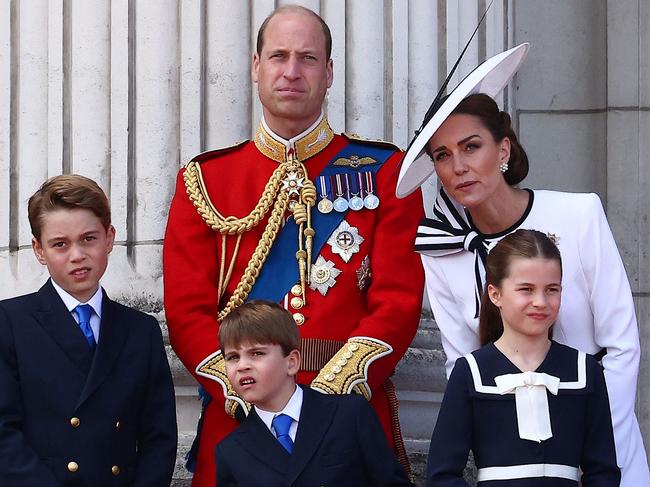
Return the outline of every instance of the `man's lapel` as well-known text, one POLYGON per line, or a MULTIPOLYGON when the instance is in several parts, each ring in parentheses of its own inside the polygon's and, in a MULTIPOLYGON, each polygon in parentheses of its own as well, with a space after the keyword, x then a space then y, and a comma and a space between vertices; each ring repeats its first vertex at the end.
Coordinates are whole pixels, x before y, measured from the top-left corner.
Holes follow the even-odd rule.
POLYGON ((243 447, 243 449, 255 457, 262 463, 284 476, 287 471, 291 457, 288 452, 284 449, 264 423, 259 417, 253 408, 244 422, 234 433, 236 441, 243 447))
POLYGON ((285 484, 290 486, 305 468, 318 449, 329 429, 337 408, 336 402, 329 401, 318 392, 313 391, 307 387, 303 387, 303 402, 293 451, 285 484))
POLYGON ((95 351, 95 355, 89 375, 77 405, 78 408, 101 384, 106 378, 118 357, 122 352, 126 340, 129 333, 129 324, 121 312, 119 306, 108 297, 104 290, 103 293, 101 322, 99 340, 95 351))
POLYGON ((37 310, 33 313, 43 329, 58 345, 64 353, 84 375, 87 375, 91 366, 93 355, 83 333, 52 285, 50 278, 37 293, 38 305, 37 310))

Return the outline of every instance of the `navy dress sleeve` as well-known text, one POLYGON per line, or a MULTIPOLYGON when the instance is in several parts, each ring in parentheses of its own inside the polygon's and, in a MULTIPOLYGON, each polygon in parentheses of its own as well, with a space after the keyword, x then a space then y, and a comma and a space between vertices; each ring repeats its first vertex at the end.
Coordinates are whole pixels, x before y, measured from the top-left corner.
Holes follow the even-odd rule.
POLYGON ((609 401, 603 371, 599 364, 592 357, 588 357, 587 366, 590 370, 588 374, 594 381, 592 394, 586 408, 586 413, 584 444, 581 461, 582 477, 582 487, 613 487, 619 485, 621 476, 620 470, 617 465, 609 401))
POLYGON ((463 472, 467 462, 472 443, 473 417, 472 401, 469 395, 470 380, 470 373, 468 364, 465 358, 457 360, 448 382, 436 424, 433 433, 428 458, 426 487, 469 487, 463 478, 463 472))

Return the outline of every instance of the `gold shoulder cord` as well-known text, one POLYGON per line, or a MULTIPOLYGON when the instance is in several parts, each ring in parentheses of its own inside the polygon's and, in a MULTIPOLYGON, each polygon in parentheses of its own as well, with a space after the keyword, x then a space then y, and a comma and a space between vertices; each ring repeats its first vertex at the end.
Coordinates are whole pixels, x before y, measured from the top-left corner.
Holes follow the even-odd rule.
POLYGON ((298 250, 296 254, 303 292, 309 275, 313 237, 315 233, 311 225, 311 207, 315 204, 317 196, 316 188, 309 178, 305 166, 294 157, 290 157, 276 168, 266 185, 261 197, 253 210, 244 218, 237 218, 232 216, 224 217, 213 205, 207 192, 199 164, 194 160, 187 165, 183 175, 187 193, 198 212, 208 226, 222 235, 222 247, 218 289, 219 302, 224 294, 232 273, 242 235, 258 225, 268 212, 271 211, 267 224, 260 240, 235 290, 225 306, 217 315, 220 321, 235 308, 241 305, 247 298, 259 274, 282 224, 283 217, 287 208, 291 210, 299 230, 298 250), (226 237, 230 235, 237 235, 237 239, 227 272, 225 268, 226 237))

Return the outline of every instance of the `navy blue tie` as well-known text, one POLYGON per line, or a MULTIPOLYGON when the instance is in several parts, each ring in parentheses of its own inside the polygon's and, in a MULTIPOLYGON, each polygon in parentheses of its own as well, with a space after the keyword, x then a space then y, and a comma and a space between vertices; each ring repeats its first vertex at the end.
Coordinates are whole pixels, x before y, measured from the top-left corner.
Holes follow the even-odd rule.
POLYGON ((79 321, 79 325, 91 349, 94 350, 96 343, 92 329, 90 323, 90 319, 94 311, 91 305, 87 304, 80 304, 75 308, 79 321))
POLYGON ((291 417, 285 414, 279 414, 273 418, 272 422, 272 426, 276 433, 277 439, 282 446, 290 453, 292 453, 293 447, 293 442, 289 434, 289 430, 292 424, 293 420, 291 417))

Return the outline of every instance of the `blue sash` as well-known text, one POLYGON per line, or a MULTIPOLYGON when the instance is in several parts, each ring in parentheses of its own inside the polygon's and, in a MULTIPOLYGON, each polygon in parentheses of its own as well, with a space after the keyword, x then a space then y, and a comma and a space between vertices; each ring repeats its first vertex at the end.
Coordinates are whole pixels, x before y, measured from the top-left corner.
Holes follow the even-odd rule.
MULTIPOLYGON (((247 300, 264 299, 279 303, 289 291, 293 285, 299 282, 299 274, 295 254, 298 249, 298 226, 291 216, 276 238, 259 275, 249 295, 247 300)), ((355 175, 361 170, 375 174, 383 164, 395 151, 391 149, 369 145, 351 142, 340 150, 332 159, 315 180, 322 176, 329 176, 339 174, 351 174, 355 175), (334 162, 341 158, 350 158, 350 156, 367 157, 373 158, 377 163, 370 164, 355 168, 347 166, 335 166, 334 162)), ((322 247, 344 218, 347 212, 339 212, 333 211, 325 215, 315 209, 312 213, 312 226, 316 232, 314 237, 312 249, 312 257, 314 261, 319 254, 322 247)))

